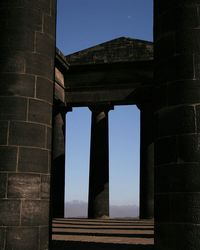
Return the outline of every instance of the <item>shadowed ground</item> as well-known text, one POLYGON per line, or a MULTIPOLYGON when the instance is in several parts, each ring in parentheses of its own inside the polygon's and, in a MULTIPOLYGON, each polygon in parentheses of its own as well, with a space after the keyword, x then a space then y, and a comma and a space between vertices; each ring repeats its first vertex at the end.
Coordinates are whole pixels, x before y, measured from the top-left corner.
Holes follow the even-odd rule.
POLYGON ((153 250, 154 238, 154 228, 152 220, 123 220, 119 219, 115 220, 99 220, 77 219, 53 219, 52 238, 51 250, 68 249, 77 250, 81 249, 96 250, 110 250, 114 249, 127 250, 153 250))

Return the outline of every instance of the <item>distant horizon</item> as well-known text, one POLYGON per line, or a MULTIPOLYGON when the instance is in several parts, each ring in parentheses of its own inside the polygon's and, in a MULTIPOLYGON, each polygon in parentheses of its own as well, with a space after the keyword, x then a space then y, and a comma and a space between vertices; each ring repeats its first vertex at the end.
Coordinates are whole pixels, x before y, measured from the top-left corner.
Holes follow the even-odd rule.
MULTIPOLYGON (((88 203, 86 201, 74 200, 72 201, 65 201, 65 218, 70 218, 77 217, 87 218, 88 207, 88 203)), ((110 214, 110 218, 138 218, 139 216, 139 207, 136 205, 111 205, 109 206, 110 214)))

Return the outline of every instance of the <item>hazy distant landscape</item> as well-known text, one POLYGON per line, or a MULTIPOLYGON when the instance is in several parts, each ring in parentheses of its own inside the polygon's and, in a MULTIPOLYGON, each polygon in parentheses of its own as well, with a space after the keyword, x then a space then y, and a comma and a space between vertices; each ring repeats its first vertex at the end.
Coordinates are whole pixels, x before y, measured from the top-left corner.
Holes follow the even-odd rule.
MULTIPOLYGON (((135 218, 139 216, 139 210, 138 206, 130 205, 111 205, 110 208, 110 216, 111 218, 115 218, 134 217, 135 218)), ((75 201, 68 202, 66 203, 65 208, 65 217, 87 217, 87 210, 88 204, 86 203, 87 202, 74 200, 75 201)))

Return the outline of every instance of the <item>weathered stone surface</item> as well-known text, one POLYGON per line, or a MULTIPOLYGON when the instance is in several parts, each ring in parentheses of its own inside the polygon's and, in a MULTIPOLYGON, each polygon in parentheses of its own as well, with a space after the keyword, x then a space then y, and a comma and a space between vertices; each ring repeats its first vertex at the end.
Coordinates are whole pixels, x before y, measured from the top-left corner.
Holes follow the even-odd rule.
POLYGON ((1 213, 0 220, 0 226, 13 226, 18 225, 19 227, 20 221, 20 210, 21 202, 18 200, 1 200, 0 205, 0 215, 1 213), (9 214, 8 212, 9 210, 9 214))
POLYGON ((159 178, 157 182, 157 186, 156 188, 158 193, 162 192, 167 193, 177 193, 182 191, 190 193, 195 192, 200 189, 200 185, 199 180, 200 176, 199 169, 199 163, 180 163, 176 165, 175 164, 171 164, 159 167, 156 167, 155 172, 155 178, 159 178), (188 176, 188 179, 184 178, 185 174, 188 176), (182 171, 180 173, 180 167, 182 171))
POLYGON ((46 148, 50 150, 52 149, 52 128, 47 127, 47 143, 46 148))
POLYGON ((45 146, 45 127, 42 125, 25 122, 11 122, 10 126, 9 143, 9 144, 13 145, 28 146, 44 148, 45 146))
POLYGON ((9 174, 8 177, 8 188, 7 186, 8 192, 8 198, 28 198, 35 199, 39 198, 40 194, 40 189, 41 179, 40 175, 30 174, 22 174, 16 173, 18 174, 9 174))
POLYGON ((16 170, 17 158, 17 149, 16 147, 0 146, 0 171, 14 171, 16 170), (9 160, 9 161, 7 160, 8 158, 9 160))
POLYGON ((26 98, 16 97, 0 97, 0 104, 1 102, 0 109, 0 120, 26 120, 27 110, 27 100, 26 98))
POLYGON ((0 174, 0 198, 5 198, 6 197, 6 193, 7 189, 6 191, 7 178, 7 174, 1 173, 0 174))
POLYGON ((32 200, 34 201, 28 200, 26 200, 22 202, 21 221, 22 225, 27 226, 33 226, 44 225, 48 225, 49 221, 49 201, 41 200, 32 200))
POLYGON ((168 137, 160 139, 156 142, 155 147, 155 166, 163 164, 173 163, 177 161, 177 147, 176 136, 172 137, 168 137), (166 153, 167 151, 167 155, 166 153))
POLYGON ((193 104, 198 103, 198 102, 200 98, 200 84, 199 80, 191 80, 183 81, 181 80, 169 85, 168 86, 168 103, 169 105, 184 104, 193 104))
POLYGON ((34 51, 34 32, 27 29, 25 33, 23 29, 16 30, 12 29, 5 29, 4 27, 3 31, 1 28, 2 36, 5 36, 5 39, 2 39, 0 42, 0 47, 5 49, 15 49, 16 47, 21 51, 34 51))
POLYGON ((50 175, 41 175, 41 193, 40 195, 42 199, 49 199, 50 197, 50 191, 49 193, 50 189, 50 175))
POLYGON ((8 126, 8 122, 6 121, 0 121, 0 132, 1 130, 0 139, 0 143, 1 145, 5 145, 7 144, 7 140, 8 126))
POLYGON ((12 52, 8 50, 8 51, 6 54, 4 48, 1 49, 1 46, 0 48, 1 55, 0 62, 0 74, 5 73, 24 73, 25 65, 25 60, 23 55, 22 52, 17 52, 14 54, 12 54, 12 52))
POLYGON ((21 172, 28 172, 43 173, 47 173, 48 171, 48 151, 46 150, 38 149, 34 148, 30 148, 20 147, 19 152, 18 170, 21 172))
POLYGON ((55 23, 53 18, 51 17, 53 16, 45 15, 44 20, 44 32, 48 35, 49 35, 50 40, 52 36, 53 38, 55 35, 55 23))
POLYGON ((53 45, 54 41, 50 38, 48 37, 50 36, 43 34, 45 33, 41 33, 37 32, 36 35, 36 52, 41 54, 45 54, 46 56, 50 55, 50 56, 54 53, 55 49, 53 45))
POLYGON ((5 243, 5 234, 6 236, 5 232, 5 228, 4 227, 0 227, 0 249, 4 249, 5 243))
POLYGON ((33 55, 27 54, 26 59, 26 73, 31 74, 38 75, 36 76, 44 77, 50 80, 52 80, 52 76, 53 66, 52 62, 53 62, 49 56, 50 56, 49 54, 47 58, 47 56, 35 53, 33 55))
POLYGON ((43 78, 37 77, 36 90, 36 96, 37 98, 45 100, 49 102, 50 103, 52 103, 53 97, 53 82, 43 78))
POLYGON ((28 120, 34 122, 43 123, 49 125, 51 124, 52 116, 52 105, 51 105, 48 103, 42 101, 31 99, 30 98, 29 103, 28 120))
POLYGON ((39 249, 41 250, 45 249, 49 249, 49 231, 48 227, 40 227, 40 247, 39 249))
POLYGON ((161 248, 159 249, 164 249, 177 250, 177 246, 178 244, 179 249, 198 249, 200 244, 200 230, 199 225, 178 223, 176 224, 161 224, 156 227, 156 233, 161 237, 157 239, 156 244, 161 248))
POLYGON ((195 110, 193 106, 180 106, 182 107, 177 107, 166 109, 158 114, 158 120, 157 135, 160 136, 166 136, 178 134, 193 133, 195 133, 195 110))
MULTIPOLYGON (((195 78, 195 70, 193 66, 194 62, 194 58, 193 55, 177 55, 176 57, 172 57, 157 63, 157 67, 155 69, 155 76, 157 80, 157 82, 162 83, 173 81, 183 80, 187 80, 195 78)), ((159 51, 156 52, 159 53, 159 51)))
POLYGON ((12 74, 6 73, 0 75, 0 80, 2 88, 0 88, 0 95, 3 96, 22 96, 33 97, 34 95, 35 81, 35 77, 31 75, 21 74, 12 74))
POLYGON ((4 20, 5 20, 4 23, 5 26, 1 28, 11 28, 14 30, 25 30, 42 31, 42 12, 34 10, 34 7, 25 9, 23 8, 14 8, 15 3, 12 1, 13 2, 11 6, 10 7, 2 8, 0 6, 0 13, 3 21, 4 20))
POLYGON ((165 93, 167 102, 163 103, 159 95, 155 95, 155 102, 158 102, 157 109, 157 125, 155 158, 156 162, 155 177, 155 249, 177 250, 192 249, 199 249, 200 245, 199 235, 200 236, 199 224, 200 220, 199 212, 200 210, 200 197, 199 193, 200 189, 199 181, 200 171, 199 164, 200 160, 199 155, 199 104, 200 100, 198 83, 200 76, 200 62, 199 51, 200 33, 198 28, 200 23, 199 8, 199 0, 176 0, 174 1, 154 1, 154 13, 155 21, 154 25, 155 51, 155 82, 165 93))
POLYGON ((38 228, 34 227, 10 227, 7 231, 6 245, 6 249, 13 249, 20 250, 25 249, 34 250, 39 249, 38 243, 39 233, 38 228))
POLYGON ((48 228, 49 220, 49 190, 47 187, 47 181, 41 178, 42 174, 50 172, 50 160, 49 153, 46 149, 47 143, 47 128, 52 126, 51 122, 53 97, 54 63, 55 39, 55 14, 56 0, 18 0, 14 1, 0 0, 0 30, 2 34, 0 44, 0 84, 0 132, 1 136, 0 141, 3 145, 0 145, 0 179, 1 183, 0 200, 0 225, 6 226, 6 235, 3 235, 3 240, 5 244, 2 249, 13 249, 20 250, 24 249, 41 250, 47 249, 48 234, 48 230, 44 231, 41 237, 39 230, 42 225, 48 228), (48 26, 51 37, 45 30, 48 26), (42 82, 41 87, 37 86, 42 82), (45 238, 42 244, 42 237, 45 238), (44 87, 45 83, 49 86, 44 87))
POLYGON ((187 162, 200 163, 200 147, 199 149, 200 135, 198 134, 189 134, 185 135, 177 136, 177 145, 178 161, 182 163, 183 162, 187 162))

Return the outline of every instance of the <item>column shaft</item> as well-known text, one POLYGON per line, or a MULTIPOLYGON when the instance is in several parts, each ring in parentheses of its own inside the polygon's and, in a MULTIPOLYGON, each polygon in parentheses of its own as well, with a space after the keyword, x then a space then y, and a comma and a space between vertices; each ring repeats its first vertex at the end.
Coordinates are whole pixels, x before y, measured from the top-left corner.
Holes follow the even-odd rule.
POLYGON ((31 250, 48 249, 49 241, 49 208, 51 156, 52 111, 54 76, 55 40, 55 0, 50 0, 38 1, 33 0, 27 1, 14 1, 0 0, 0 29, 1 33, 0 52, 0 162, 0 249, 31 250))
POLYGON ((64 205, 65 207, 64 201, 65 179, 65 125, 65 112, 64 107, 58 107, 61 105, 57 105, 54 110, 54 116, 53 137, 53 156, 52 177, 52 216, 55 218, 64 218, 64 205))
POLYGON ((98 218, 109 217, 109 157, 108 125, 108 110, 103 109, 99 108, 93 108, 92 111, 92 116, 91 139, 90 162, 89 192, 88 211, 88 218, 98 218))
POLYGON ((156 128, 155 155, 155 250, 171 250, 200 249, 200 232, 199 228, 200 216, 200 156, 199 138, 200 128, 200 73, 199 69, 200 61, 200 29, 199 0, 185 1, 176 0, 172 1, 158 0, 154 0, 155 18, 154 28, 155 46, 155 80, 157 85, 156 90, 156 128))
POLYGON ((154 217, 154 149, 153 126, 153 109, 151 108, 151 104, 145 104, 140 107, 140 143, 140 219, 149 219, 154 217))

